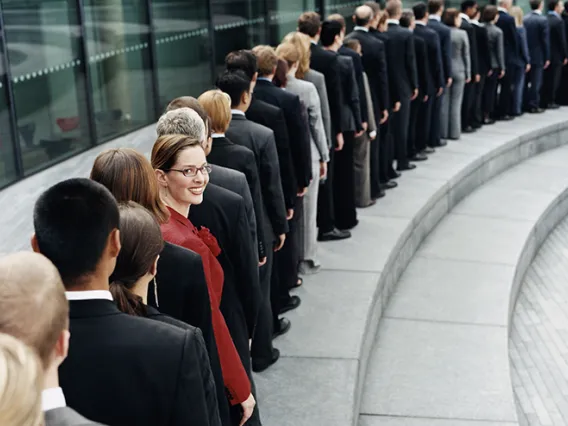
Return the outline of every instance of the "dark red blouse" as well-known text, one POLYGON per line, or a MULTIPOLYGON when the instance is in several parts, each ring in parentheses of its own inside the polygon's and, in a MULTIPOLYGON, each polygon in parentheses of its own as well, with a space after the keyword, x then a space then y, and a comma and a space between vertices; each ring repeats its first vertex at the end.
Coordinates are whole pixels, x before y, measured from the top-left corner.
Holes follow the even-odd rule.
POLYGON ((162 234, 166 241, 189 249, 197 253, 201 256, 209 293, 211 305, 213 329, 218 349, 224 383, 230 394, 230 401, 234 405, 244 402, 249 396, 251 392, 250 382, 237 352, 222 314, 219 308, 223 290, 224 278, 224 272, 216 257, 221 252, 216 239, 206 227, 199 230, 185 217, 174 210, 168 207, 171 215, 167 223, 161 225, 162 234))

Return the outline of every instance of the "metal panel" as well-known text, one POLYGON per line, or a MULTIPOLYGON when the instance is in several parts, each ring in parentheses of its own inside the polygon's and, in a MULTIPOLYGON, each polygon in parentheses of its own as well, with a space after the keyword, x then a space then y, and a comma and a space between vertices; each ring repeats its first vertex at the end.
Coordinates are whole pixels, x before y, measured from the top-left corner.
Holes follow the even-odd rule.
POLYGON ((149 33, 149 53, 151 68, 152 96, 154 108, 154 116, 156 119, 162 114, 159 93, 160 95, 157 73, 158 68, 156 54, 156 37, 153 18, 153 14, 151 0, 146 0, 146 3, 149 33))

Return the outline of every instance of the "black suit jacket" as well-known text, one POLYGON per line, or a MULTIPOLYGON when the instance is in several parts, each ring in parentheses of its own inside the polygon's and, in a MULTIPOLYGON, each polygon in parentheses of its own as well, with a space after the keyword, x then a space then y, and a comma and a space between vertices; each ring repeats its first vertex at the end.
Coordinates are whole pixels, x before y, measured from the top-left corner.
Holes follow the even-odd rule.
POLYGON ((445 86, 444 74, 442 67, 442 60, 440 43, 438 34, 432 29, 417 23, 414 32, 415 36, 422 39, 426 43, 427 55, 427 61, 428 71, 426 75, 427 79, 428 89, 426 94, 430 96, 435 96, 439 88, 445 86))
POLYGON ((359 99, 359 94, 353 69, 352 60, 346 56, 339 58, 341 85, 343 93, 342 120, 341 127, 343 132, 353 132, 362 130, 362 126, 359 99))
POLYGON ((488 72, 492 69, 491 64, 491 57, 489 40, 487 30, 486 28, 478 24, 472 24, 476 37, 477 52, 478 64, 478 68, 479 74, 487 76, 488 72))
MULTIPOLYGON (((385 45, 382 40, 376 37, 370 32, 358 31, 351 32, 348 37, 358 40, 362 48, 362 64, 367 75, 375 113, 376 124, 378 128, 382 116, 381 112, 390 108, 389 89, 389 75, 387 70, 386 49, 385 45)), ((359 97, 364 97, 364 91, 359 93, 359 97)))
POLYGON ((250 120, 271 129, 274 133, 280 169, 281 182, 286 208, 291 209, 294 207, 297 193, 298 185, 296 181, 292 159, 289 137, 284 114, 281 109, 277 107, 262 101, 253 96, 250 106, 246 113, 246 117, 250 120))
MULTIPOLYGON (((327 92, 332 126, 332 133, 335 135, 341 133, 340 122, 341 124, 341 115, 342 95, 340 90, 336 89, 340 87, 340 76, 339 65, 337 59, 337 55, 327 51, 317 44, 311 43, 311 57, 310 64, 311 68, 323 74, 325 78, 327 92)), ((332 138, 333 146, 336 146, 336 138, 332 138)))
POLYGON ((389 73, 392 72, 399 77, 393 79, 394 84, 391 91, 391 99, 393 103, 412 96, 414 90, 418 88, 414 40, 411 31, 396 24, 388 23, 388 33, 389 47, 387 50, 387 62, 389 65, 389 73))
POLYGON ((253 153, 247 148, 234 144, 225 137, 217 137, 213 139, 211 151, 207 157, 208 162, 217 165, 239 171, 245 174, 252 198, 254 207, 257 230, 258 254, 260 259, 266 256, 264 244, 265 244, 264 227, 262 209, 263 204, 258 173, 253 153))
POLYGON ((368 110, 365 93, 365 89, 363 75, 364 70, 361 57, 358 53, 351 49, 344 46, 341 46, 337 52, 342 56, 347 56, 351 58, 353 62, 354 71, 358 89, 359 96, 360 110, 361 118, 362 122, 368 122, 368 110))
POLYGON ((282 109, 286 120, 290 142, 290 146, 296 178, 298 186, 298 190, 307 187, 312 179, 311 158, 311 144, 309 136, 309 132, 298 113, 300 111, 301 105, 299 97, 276 86, 271 82, 262 79, 258 79, 255 89, 255 95, 257 98, 282 109))
POLYGON ((128 315, 120 312, 114 303, 108 300, 70 301, 70 343, 69 354, 59 370, 60 382, 69 406, 88 418, 111 426, 210 425, 202 374, 205 367, 197 355, 198 336, 190 331, 147 319, 128 315))
POLYGON ((248 340, 253 334, 261 301, 261 296, 257 261, 253 244, 246 230, 246 224, 247 220, 242 197, 214 185, 208 185, 205 191, 202 204, 191 206, 189 214, 190 221, 196 226, 203 226, 209 229, 216 238, 222 251, 218 259, 223 268, 225 277, 221 305, 221 310, 240 354, 238 341, 246 343, 248 353, 248 340))
POLYGON ((520 47, 518 41, 519 39, 514 18, 507 13, 499 10, 499 18, 496 24, 503 32, 505 60, 507 68, 511 65, 523 65, 520 61, 520 47))
POLYGON ((264 220, 266 244, 269 248, 276 240, 276 236, 288 232, 288 222, 286 218, 286 208, 282 189, 279 163, 273 130, 248 120, 244 115, 233 114, 230 126, 226 133, 229 138, 235 143, 248 148, 254 153, 260 179, 265 216, 264 220), (270 241, 267 239, 271 236, 270 241))
POLYGON ((568 53, 566 37, 566 31, 563 20, 554 14, 549 13, 547 16, 550 30, 550 56, 551 64, 558 65, 563 63, 564 59, 568 57, 568 53))
POLYGON ((549 26, 547 17, 533 11, 526 15, 523 24, 526 29, 529 52, 531 60, 531 64, 539 66, 543 66, 546 61, 550 60, 550 41, 549 26))
POLYGON ((474 25, 468 22, 462 18, 461 29, 467 32, 470 48, 470 59, 471 67, 472 83, 473 81, 473 76, 480 73, 479 68, 478 60, 477 39, 475 30, 474 25))
POLYGON ((202 371, 201 378, 207 404, 209 419, 210 424, 219 424, 219 414, 216 390, 216 385, 211 371, 208 367, 209 361, 203 340, 201 330, 169 316, 163 314, 153 307, 148 306, 146 318, 168 324, 190 332, 191 334, 195 334, 197 341, 195 347, 197 359, 202 367, 202 371))
POLYGON ((452 77, 452 70, 451 47, 451 29, 433 17, 428 20, 428 27, 434 30, 437 34, 439 38, 440 44, 441 61, 442 65, 444 83, 446 83, 448 79, 452 77))
POLYGON ((421 38, 413 34, 415 49, 416 61, 417 75, 418 79, 419 95, 416 100, 422 101, 424 97, 428 95, 432 92, 432 88, 429 74, 430 74, 428 59, 428 54, 426 42, 421 38))
POLYGON ((158 263, 158 269, 155 281, 157 285, 158 301, 156 304, 154 284, 150 284, 148 294, 148 305, 160 309, 163 313, 200 329, 202 333, 209 356, 210 365, 216 385, 220 417, 224 426, 229 418, 229 410, 217 347, 212 325, 212 318, 209 295, 201 258, 197 253, 176 245, 166 242, 158 263))

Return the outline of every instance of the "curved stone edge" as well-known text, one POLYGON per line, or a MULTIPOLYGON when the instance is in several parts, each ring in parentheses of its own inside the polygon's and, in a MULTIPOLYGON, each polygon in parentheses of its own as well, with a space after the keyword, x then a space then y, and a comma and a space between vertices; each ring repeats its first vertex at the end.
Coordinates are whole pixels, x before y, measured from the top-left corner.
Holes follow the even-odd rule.
MULTIPOLYGON (((358 362, 358 369, 355 387, 354 404, 352 414, 352 425, 357 426, 363 390, 369 359, 383 312, 401 276, 421 244, 438 223, 462 200, 486 182, 510 168, 540 153, 568 144, 568 121, 563 123, 554 123, 515 136, 509 141, 483 155, 479 156, 462 169, 439 189, 418 212, 407 227, 401 234, 382 270, 367 317, 358 362)), ((528 261, 520 279, 518 267, 516 272, 512 291, 517 297, 519 284, 537 251, 537 235, 542 239, 538 245, 540 246, 552 228, 539 219, 523 250, 519 263, 528 261), (530 248, 531 240, 534 247, 530 248)), ((568 199, 563 199, 564 204, 568 213, 568 199)), ((553 203, 549 210, 558 204, 553 203)), ((542 217, 546 217, 546 211, 542 217)))

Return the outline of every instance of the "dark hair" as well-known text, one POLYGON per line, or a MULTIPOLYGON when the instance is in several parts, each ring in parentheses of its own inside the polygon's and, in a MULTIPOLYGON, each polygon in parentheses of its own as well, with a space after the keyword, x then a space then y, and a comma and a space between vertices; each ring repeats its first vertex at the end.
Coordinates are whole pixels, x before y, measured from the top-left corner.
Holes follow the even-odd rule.
POLYGON ((321 19, 319 14, 315 12, 305 12, 298 18, 298 31, 303 33, 311 37, 315 37, 318 33, 320 29, 321 25, 321 19))
MULTIPOLYGON (((498 13, 498 9, 496 6, 492 5, 486 5, 483 9, 481 16, 481 21, 485 23, 488 23, 493 21, 497 15, 498 13)), ((538 0, 536 1, 540 1, 542 0, 538 0)))
POLYGON ((530 0, 529 3, 531 10, 538 10, 542 3, 542 0, 530 0))
POLYGON ((231 99, 231 107, 236 109, 240 104, 243 93, 249 93, 251 81, 243 71, 239 70, 234 70, 232 71, 226 71, 218 77, 216 85, 220 90, 228 94, 231 99))
POLYGON ((346 23, 345 19, 341 14, 337 13, 334 14, 330 15, 327 18, 327 20, 331 20, 336 21, 340 23, 342 27, 342 31, 346 29, 346 23))
POLYGON ((231 71, 240 70, 244 72, 248 77, 251 81, 253 79, 255 74, 258 72, 258 68, 257 59, 254 53, 250 50, 237 50, 229 53, 225 58, 225 63, 227 70, 231 71))
POLYGON ((549 0, 548 3, 548 11, 554 11, 554 10, 560 2, 560 0, 549 0))
POLYGON ((433 15, 434 14, 438 13, 444 6, 444 0, 429 0, 428 3, 428 13, 433 15))
POLYGON ((468 9, 473 8, 477 6, 477 2, 474 0, 463 0, 461 4, 461 12, 465 13, 468 9))
POLYGON ((443 23, 449 27, 456 27, 456 19, 459 15, 459 11, 457 9, 453 8, 449 8, 444 11, 442 18, 443 23))
POLYGON ((334 43, 336 36, 340 35, 342 30, 341 24, 339 22, 326 20, 322 24, 320 39, 322 46, 326 47, 330 46, 334 43))
POLYGON ((402 13, 402 4, 400 0, 390 0, 386 5, 385 10, 389 18, 394 18, 400 14, 402 13))
POLYGON ((115 269, 110 278, 110 290, 119 310, 130 315, 145 316, 148 311, 142 299, 131 291, 135 283, 150 270, 164 246, 164 242, 159 225, 152 214, 137 203, 131 201, 119 204, 120 220, 120 229, 121 251, 117 259, 115 269))
POLYGON ((416 20, 421 20, 426 16, 427 12, 427 7, 426 3, 422 2, 419 2, 412 7, 413 12, 416 20))
POLYGON ((278 87, 282 88, 286 88, 288 80, 287 73, 288 75, 289 67, 287 61, 279 57, 274 78, 273 79, 273 83, 278 87))
POLYGON ((409 28, 411 24, 414 17, 414 13, 410 10, 404 10, 400 18, 400 26, 405 28, 409 28))
POLYGON ((34 207, 33 220, 36 238, 40 252, 49 259, 57 267, 66 288, 70 288, 81 283, 81 279, 95 271, 107 245, 109 236, 113 230, 119 228, 119 214, 117 204, 112 194, 102 185, 91 180, 83 178, 74 178, 58 183, 41 194, 34 207))

